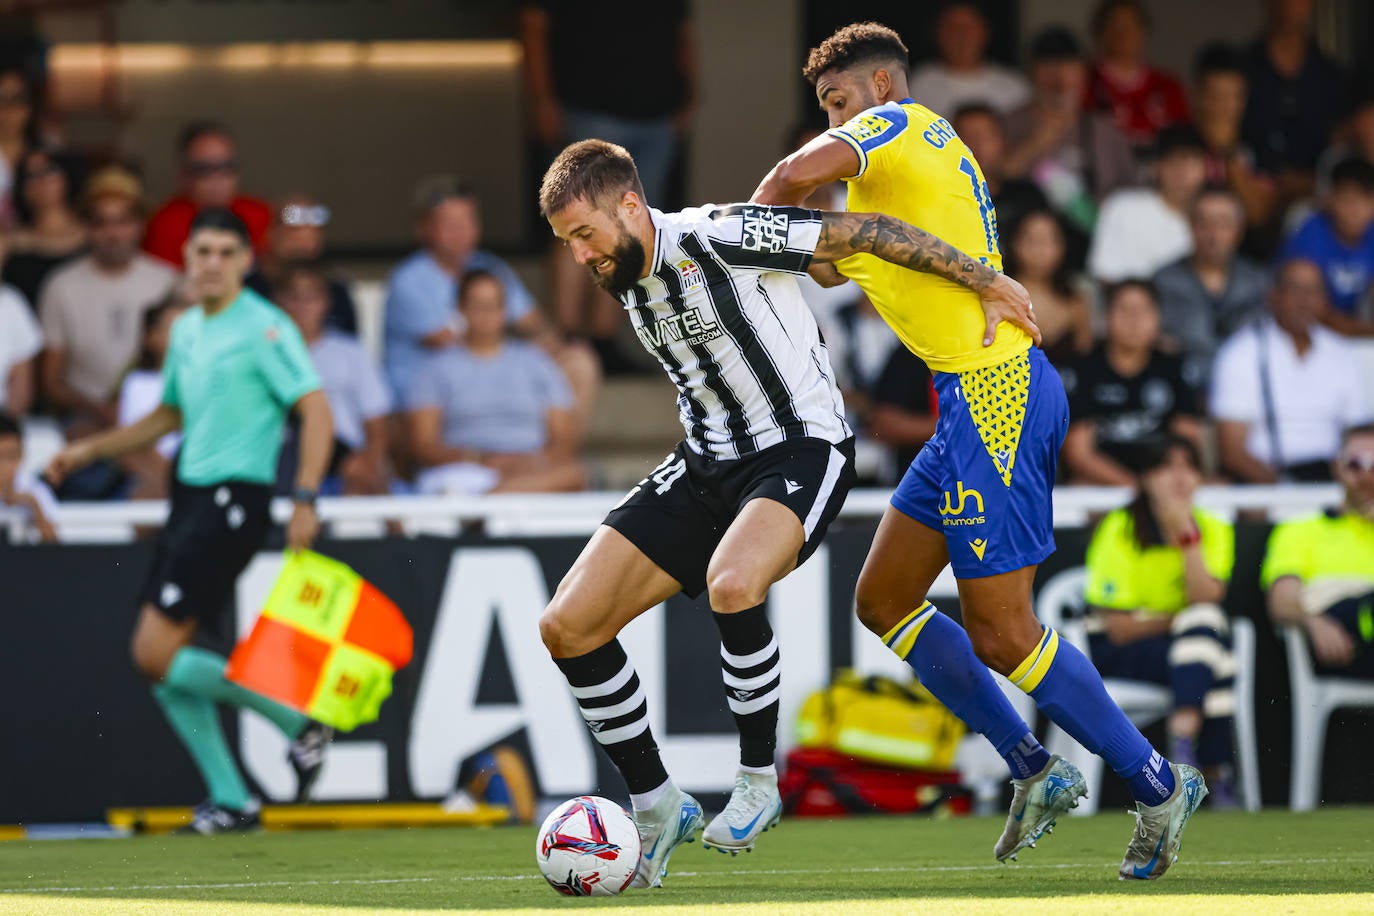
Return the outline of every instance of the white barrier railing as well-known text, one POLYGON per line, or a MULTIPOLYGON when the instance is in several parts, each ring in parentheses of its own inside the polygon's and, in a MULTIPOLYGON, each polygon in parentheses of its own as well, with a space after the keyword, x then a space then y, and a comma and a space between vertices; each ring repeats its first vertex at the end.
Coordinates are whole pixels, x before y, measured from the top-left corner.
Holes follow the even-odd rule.
MULTIPOLYGON (((479 497, 432 497, 406 496, 329 498, 320 500, 319 515, 337 537, 374 537, 385 533, 388 522, 398 522, 407 533, 454 534, 466 523, 480 523, 489 534, 505 536, 590 533, 624 493, 593 492, 573 494, 502 494, 479 497)), ((1339 489, 1329 483, 1273 486, 1204 486, 1198 491, 1198 505, 1233 519, 1238 512, 1262 513, 1272 520, 1317 511, 1339 502, 1339 489)), ((53 521, 65 543, 116 542, 132 539, 135 527, 158 526, 166 519, 167 507, 163 501, 61 504, 53 521)), ((1064 527, 1086 524, 1093 516, 1123 505, 1130 497, 1130 489, 1114 487, 1061 487, 1054 492, 1054 525, 1064 527)), ((876 518, 884 512, 891 491, 884 489, 864 489, 851 492, 840 515, 845 518, 876 518)), ((13 510, 0 507, 0 525, 7 527, 12 544, 32 539, 24 518, 13 510)), ((275 518, 282 523, 290 516, 291 504, 283 498, 272 505, 275 518)))

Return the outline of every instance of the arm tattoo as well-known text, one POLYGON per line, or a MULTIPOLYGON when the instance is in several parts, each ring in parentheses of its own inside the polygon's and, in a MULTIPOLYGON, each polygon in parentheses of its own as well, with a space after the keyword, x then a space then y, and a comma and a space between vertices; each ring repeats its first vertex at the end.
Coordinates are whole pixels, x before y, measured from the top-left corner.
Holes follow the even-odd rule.
POLYGON ((931 233, 884 214, 868 213, 824 212, 819 240, 813 259, 823 262, 839 260, 856 253, 867 252, 881 259, 915 271, 937 275, 975 291, 986 289, 996 278, 998 272, 994 268, 970 257, 931 233))

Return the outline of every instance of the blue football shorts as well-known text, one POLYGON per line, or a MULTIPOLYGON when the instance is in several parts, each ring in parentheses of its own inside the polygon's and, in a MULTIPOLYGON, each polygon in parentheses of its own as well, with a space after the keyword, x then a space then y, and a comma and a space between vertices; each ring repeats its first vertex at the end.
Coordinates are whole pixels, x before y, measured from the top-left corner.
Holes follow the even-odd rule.
POLYGON ((956 578, 981 578, 1038 564, 1053 553, 1052 494, 1059 451, 1066 433, 1069 419, 1067 399, 1060 377, 1039 348, 1033 348, 1002 363, 957 373, 933 373, 939 411, 936 432, 913 461, 892 496, 891 503, 898 511, 944 534, 956 578))

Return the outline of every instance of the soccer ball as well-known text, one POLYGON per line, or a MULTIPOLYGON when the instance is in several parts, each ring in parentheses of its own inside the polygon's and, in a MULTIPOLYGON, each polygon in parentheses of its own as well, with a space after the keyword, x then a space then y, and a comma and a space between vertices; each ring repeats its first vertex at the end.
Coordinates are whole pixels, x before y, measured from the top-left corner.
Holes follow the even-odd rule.
POLYGON ((641 855, 641 844, 637 828, 629 814, 613 801, 598 796, 580 796, 563 803, 546 818, 537 834, 536 858, 541 872, 554 889, 567 896, 614 896, 624 890, 633 878, 641 855))

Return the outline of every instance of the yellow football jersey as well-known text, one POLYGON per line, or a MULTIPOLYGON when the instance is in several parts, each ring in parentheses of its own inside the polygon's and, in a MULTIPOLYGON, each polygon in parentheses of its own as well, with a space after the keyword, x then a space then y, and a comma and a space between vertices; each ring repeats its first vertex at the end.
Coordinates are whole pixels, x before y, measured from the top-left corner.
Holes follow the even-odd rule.
MULTIPOLYGON (((849 145, 859 156, 859 172, 847 180, 849 212, 879 212, 894 216, 937 236, 969 255, 1000 270, 1002 265, 998 244, 996 214, 983 176, 973 156, 945 119, 909 99, 873 107, 827 133, 849 145)), ((1004 362, 1029 348, 1031 337, 1006 321, 1000 325, 992 347, 983 347, 985 319, 977 294, 944 278, 899 267, 863 253, 839 261, 836 268, 863 289, 900 340, 934 371, 959 372, 1004 362)))

